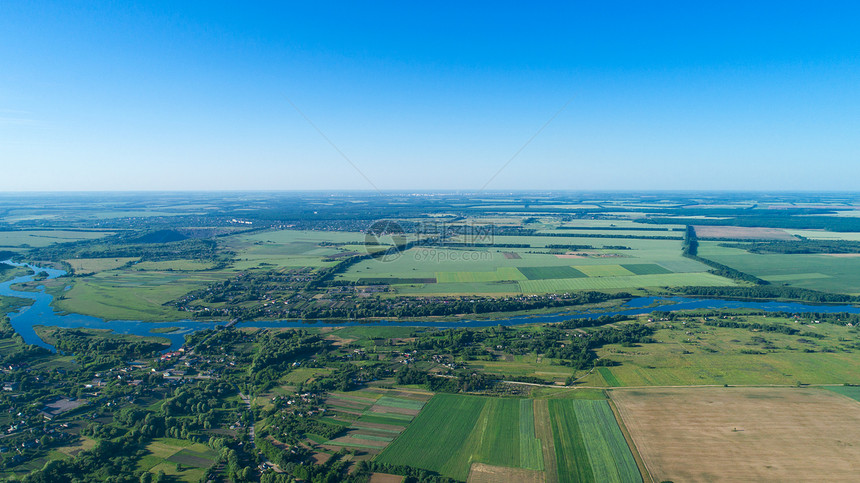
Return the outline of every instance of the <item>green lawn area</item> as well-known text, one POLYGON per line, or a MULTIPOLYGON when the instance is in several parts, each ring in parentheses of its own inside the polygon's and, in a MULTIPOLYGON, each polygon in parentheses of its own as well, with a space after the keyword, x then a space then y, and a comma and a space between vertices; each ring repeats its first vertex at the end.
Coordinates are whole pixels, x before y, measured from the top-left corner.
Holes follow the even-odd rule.
POLYGON ((770 323, 786 325, 823 337, 819 338, 803 334, 793 335, 736 328, 725 328, 675 323, 675 329, 663 328, 654 333, 654 338, 659 343, 638 345, 632 348, 609 344, 596 352, 600 357, 621 363, 615 366, 600 368, 582 381, 584 385, 611 386, 727 384, 732 385, 755 384, 781 384, 792 385, 798 382, 813 384, 860 384, 860 352, 850 347, 857 336, 856 328, 824 324, 809 326, 782 319, 750 316, 746 318, 749 323, 770 323))
POLYGON ((44 247, 56 243, 63 243, 75 241, 100 238, 114 234, 113 232, 93 231, 59 230, 25 230, 23 231, 4 231, 0 232, 0 247, 18 247, 22 245, 26 245, 30 247, 44 247))
POLYGON ((204 272, 200 273, 162 272, 109 271, 99 273, 87 278, 77 279, 69 291, 58 293, 53 306, 60 310, 96 316, 109 320, 134 320, 155 321, 178 320, 188 315, 163 304, 187 293, 228 277, 229 272, 204 272))
POLYGON ((860 257, 842 257, 824 254, 753 254, 741 249, 722 247, 716 242, 700 242, 698 255, 706 258, 775 283, 784 283, 801 288, 840 293, 860 294, 860 257))
POLYGON ((548 400, 549 410, 552 421, 559 476, 559 481, 632 482, 641 482, 642 479, 633 456, 609 406, 606 401, 572 400, 548 400))
POLYGON ((398 294, 419 296, 480 294, 495 295, 527 293, 532 294, 582 290, 614 290, 647 287, 698 285, 731 285, 729 280, 706 273, 708 268, 699 262, 681 257, 681 241, 613 238, 514 236, 498 236, 491 240, 499 246, 490 244, 468 248, 414 247, 392 261, 367 260, 357 263, 335 278, 340 280, 390 282, 398 294), (548 250, 545 245, 592 245, 596 249, 582 250, 582 256, 563 255, 564 250, 548 250), (530 244, 530 248, 510 248, 501 245, 530 244), (603 249, 604 246, 625 246, 630 250, 603 249), (512 252, 514 257, 504 256, 512 252))

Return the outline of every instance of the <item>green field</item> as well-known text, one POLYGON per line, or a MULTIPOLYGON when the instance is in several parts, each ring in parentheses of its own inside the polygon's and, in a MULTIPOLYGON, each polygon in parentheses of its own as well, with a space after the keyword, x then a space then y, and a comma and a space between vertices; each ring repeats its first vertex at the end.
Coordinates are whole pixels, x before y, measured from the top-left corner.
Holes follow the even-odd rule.
POLYGON ((84 258, 68 259, 63 261, 69 264, 77 275, 81 275, 95 273, 115 269, 131 262, 137 261, 140 258, 134 257, 121 257, 119 258, 84 258))
POLYGON ((541 442, 536 438, 535 425, 534 404, 532 400, 526 399, 521 399, 519 406, 519 427, 520 467, 533 470, 544 471, 544 466, 541 442))
POLYGON ((388 261, 368 260, 359 262, 335 277, 342 280, 393 284, 396 292, 403 295, 536 294, 582 290, 610 290, 697 285, 731 285, 729 280, 706 273, 708 266, 681 256, 681 242, 676 240, 521 236, 497 236, 492 242, 499 244, 529 244, 532 248, 511 248, 489 244, 465 248, 415 247, 388 261), (590 245, 597 248, 564 255, 564 250, 543 248, 549 245, 590 245), (603 249, 607 245, 629 247, 629 250, 603 249))
POLYGON ((144 271, 193 271, 210 270, 214 264, 210 262, 195 260, 172 260, 168 261, 145 261, 134 264, 133 269, 144 271))
POLYGON ((705 326, 698 323, 666 323, 652 335, 657 343, 628 348, 617 345, 608 345, 597 351, 599 357, 620 363, 611 367, 601 367, 582 381, 587 385, 623 387, 627 386, 670 385, 721 385, 794 384, 798 382, 814 384, 860 384, 860 352, 853 348, 857 335, 857 328, 825 324, 801 325, 790 320, 750 316, 744 319, 749 322, 788 325, 809 334, 794 335, 746 329, 705 326))
MULTIPOLYGON (((358 232, 315 231, 300 230, 279 230, 229 237, 222 240, 223 246, 237 253, 233 269, 244 270, 265 266, 292 268, 297 267, 323 267, 332 265, 336 262, 328 261, 327 257, 348 251, 362 248, 366 234, 358 232), (320 243, 350 244, 349 247, 320 246, 320 243)), ((386 237, 380 241, 385 242, 386 237)))
POLYGON ((837 393, 851 398, 855 400, 860 401, 860 386, 831 386, 826 388, 837 393))
POLYGON ((438 283, 483 282, 490 282, 508 280, 525 280, 527 276, 519 269, 512 267, 499 267, 492 271, 483 272, 475 271, 471 272, 467 271, 449 272, 436 272, 435 277, 438 283))
POLYGON ((95 231, 53 230, 25 230, 21 231, 4 231, 0 232, 0 247, 7 248, 14 248, 23 246, 32 247, 44 247, 56 243, 62 243, 100 238, 114 234, 113 232, 95 231))
POLYGON ((218 454, 205 445, 198 443, 190 443, 189 441, 171 438, 157 438, 145 446, 146 454, 139 459, 137 465, 139 469, 154 473, 162 471, 167 475, 175 477, 183 481, 196 481, 203 477, 205 469, 211 466, 217 460, 218 454))
POLYGON ((96 316, 110 320, 138 320, 151 321, 178 320, 188 316, 169 306, 162 305, 195 289, 203 288, 210 283, 228 277, 224 272, 206 272, 195 274, 178 272, 109 271, 97 273, 90 277, 77 279, 68 292, 59 292, 54 304, 57 309, 70 312, 96 316))
POLYGON ((567 279, 523 281, 519 282, 522 292, 535 294, 551 292, 559 292, 583 290, 622 289, 627 288, 677 286, 693 285, 698 286, 726 286, 734 284, 727 279, 707 273, 672 273, 674 274, 645 275, 567 279))
MULTIPOLYGON (((377 462, 392 464, 406 464, 431 470, 456 479, 466 480, 473 462, 495 466, 543 471, 551 466, 545 465, 543 442, 537 438, 534 403, 531 399, 499 398, 465 395, 439 394, 434 396, 408 428, 376 458, 377 462)), ((631 453, 606 401, 567 399, 551 399, 549 405, 555 451, 553 464, 558 466, 558 480, 565 481, 642 481, 631 453)))
POLYGON ((801 288, 839 293, 860 294, 860 257, 843 257, 824 254, 753 254, 741 249, 722 247, 715 242, 700 242, 698 255, 738 270, 775 283, 783 283, 801 288))
POLYGON ((406 464, 439 472, 464 481, 468 475, 472 460, 490 463, 482 458, 491 453, 493 462, 507 466, 519 466, 519 404, 517 399, 504 400, 462 395, 440 394, 433 397, 409 427, 376 458, 379 463, 406 464), (499 443, 497 448, 492 448, 491 441, 499 443), (493 401, 492 408, 488 409, 489 401, 493 401), (507 439, 500 438, 501 434, 507 434, 507 439))
POLYGON ((671 271, 657 264, 622 264, 621 267, 636 275, 644 275, 665 274, 672 273, 671 271))
POLYGON ((559 279, 578 278, 588 277, 589 276, 573 267, 567 266, 552 266, 548 267, 522 267, 518 270, 529 280, 559 279))

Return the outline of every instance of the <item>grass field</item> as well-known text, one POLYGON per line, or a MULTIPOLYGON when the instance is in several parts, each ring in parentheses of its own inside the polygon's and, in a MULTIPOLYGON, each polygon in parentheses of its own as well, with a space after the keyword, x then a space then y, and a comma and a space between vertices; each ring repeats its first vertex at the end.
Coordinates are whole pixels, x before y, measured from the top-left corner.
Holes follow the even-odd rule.
MULTIPOLYGON (((641 481, 635 462, 605 400, 568 399, 540 400, 486 397, 466 395, 437 394, 406 430, 376 458, 379 463, 406 464, 435 471, 465 481, 476 463, 496 468, 505 467, 544 473, 545 481, 641 481), (585 425, 587 432, 579 432, 579 424, 585 425)), ((535 476, 530 473, 524 473, 529 479, 535 476)), ((482 467, 484 472, 492 470, 482 467)))
POLYGON ((725 384, 794 384, 798 382, 814 384, 860 384, 860 353, 850 347, 857 336, 857 328, 829 324, 801 325, 790 320, 771 317, 745 317, 748 323, 788 325, 818 336, 792 335, 743 329, 711 327, 691 322, 685 326, 679 323, 657 325, 664 327, 656 331, 653 337, 659 343, 638 345, 632 348, 609 344, 596 352, 600 357, 621 363, 611 367, 602 367, 584 379, 582 384, 602 386, 623 386, 725 384))
MULTIPOLYGON (((238 270, 245 270, 260 267, 262 264, 286 268, 299 267, 321 267, 330 266, 337 262, 328 261, 326 257, 349 251, 365 252, 364 244, 366 234, 358 232, 320 231, 300 230, 278 230, 225 238, 222 243, 227 248, 236 252, 236 261, 233 267, 238 270), (340 248, 329 246, 320 246, 321 243, 347 244, 340 248)), ((378 240, 383 244, 394 242, 389 235, 378 240)))
POLYGON ((825 254, 753 254, 741 249, 721 247, 715 242, 700 242, 698 255, 769 281, 783 283, 802 288, 841 293, 860 294, 860 257, 837 257, 825 254))
POLYGON ((76 274, 83 275, 116 269, 128 263, 139 259, 136 257, 123 257, 119 258, 82 258, 65 260, 74 270, 76 274))
POLYGON ((163 304, 196 289, 201 288, 214 281, 218 281, 228 276, 227 272, 209 272, 194 274, 178 272, 158 272, 111 271, 98 273, 93 276, 76 280, 71 290, 58 294, 53 305, 59 310, 101 317, 107 320, 140 320, 149 321, 180 320, 188 315, 163 304))
POLYGON ((631 452, 606 401, 572 400, 548 400, 550 416, 552 420, 560 481, 634 482, 642 479, 631 452))
POLYGON ((518 283, 523 293, 533 294, 582 290, 623 289, 627 288, 632 289, 643 287, 684 286, 690 285, 701 286, 726 286, 734 284, 727 279, 707 273, 673 273, 671 274, 623 276, 609 276, 589 278, 542 280, 531 280, 518 283))
POLYGON ((480 272, 459 271, 457 272, 436 272, 435 277, 438 283, 467 282, 489 282, 507 280, 525 280, 527 276, 519 269, 512 267, 497 267, 494 271, 480 272))
MULTIPOLYGON (((399 438, 377 457, 377 461, 384 463, 404 464, 432 470, 463 480, 467 478, 472 459, 480 461, 478 454, 481 450, 484 431, 490 428, 498 434, 506 432, 511 436, 518 433, 520 427, 517 423, 517 432, 513 432, 511 421, 519 418, 519 408, 517 400, 511 399, 506 406, 508 411, 500 410, 508 416, 507 422, 498 425, 490 424, 491 412, 486 410, 488 398, 445 394, 438 394, 429 401, 422 412, 399 438), (445 421, 444 426, 440 426, 440 421, 445 421)), ((519 437, 507 439, 493 460, 506 459, 507 466, 518 466, 519 460, 518 453, 515 461, 512 454, 512 446, 519 443, 519 437)))
POLYGON ((611 395, 654 481, 819 481, 856 481, 860 456, 860 403, 823 389, 801 388, 669 388, 612 390, 611 395))
POLYGON ((490 244, 465 248, 416 247, 402 253, 400 257, 390 261, 368 260, 357 263, 335 278, 352 281, 370 280, 393 283, 397 293, 406 295, 529 294, 583 290, 610 290, 692 285, 728 285, 731 281, 706 273, 706 265, 681 257, 681 242, 677 240, 659 240, 612 238, 516 236, 497 236, 492 241, 497 244, 528 244, 532 248, 509 248, 490 244), (590 245, 596 248, 574 256, 560 255, 564 250, 548 250, 545 245, 590 245), (602 249, 607 245, 624 246, 630 250, 602 249), (435 279, 437 283, 418 282, 435 279))
POLYGON ((149 271, 193 271, 208 270, 212 268, 214 263, 196 260, 171 260, 169 261, 148 261, 137 263, 132 267, 134 270, 149 271))
POLYGON ((171 438, 157 438, 145 446, 147 454, 138 460, 138 468, 155 474, 160 470, 180 481, 197 481, 203 477, 205 469, 212 465, 217 458, 217 453, 201 443, 190 443, 189 441, 171 438), (177 470, 177 464, 181 466, 181 470, 177 470))
POLYGON ((848 397, 860 402, 860 386, 831 386, 826 388, 834 392, 848 397))
POLYGON ((572 278, 583 278, 589 276, 577 269, 569 266, 551 266, 549 267, 521 267, 518 271, 520 272, 529 280, 559 279, 572 278))
POLYGON ((24 245, 31 247, 44 247, 56 243, 61 243, 100 238, 113 234, 113 232, 89 231, 61 230, 26 230, 22 231, 4 231, 0 232, 0 247, 9 248, 20 247, 24 245))

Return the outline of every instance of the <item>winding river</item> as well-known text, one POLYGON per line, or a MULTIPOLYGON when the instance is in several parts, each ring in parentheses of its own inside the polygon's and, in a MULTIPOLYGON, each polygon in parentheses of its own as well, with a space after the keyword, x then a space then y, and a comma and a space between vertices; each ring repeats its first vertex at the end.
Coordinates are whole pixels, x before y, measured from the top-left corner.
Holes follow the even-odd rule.
MULTIPOLYGON (((170 351, 182 346, 185 336, 197 331, 222 325, 224 322, 208 322, 185 320, 170 322, 148 322, 121 320, 106 321, 92 316, 56 312, 50 305, 53 299, 41 285, 38 292, 13 290, 11 285, 33 281, 38 272, 46 272, 49 280, 65 275, 65 271, 6 261, 1 263, 30 268, 34 273, 0 283, 0 295, 34 300, 33 304, 8 314, 12 326, 23 338, 25 342, 55 351, 54 347, 40 339, 32 327, 39 325, 72 328, 108 329, 116 333, 143 336, 156 336, 168 339, 171 343, 170 351), (178 329, 168 333, 153 334, 152 329, 174 327, 178 329)), ((567 311, 542 315, 519 316, 488 320, 431 321, 378 321, 371 324, 381 326, 427 327, 439 328, 505 326, 539 323, 549 323, 578 318, 595 318, 605 315, 634 315, 656 310, 670 311, 690 309, 752 309, 771 312, 803 313, 807 312, 830 313, 847 312, 860 314, 860 308, 848 305, 809 305, 801 303, 737 301, 718 299, 697 299, 681 297, 644 297, 630 300, 615 310, 600 312, 587 312, 567 311), (656 309, 651 307, 660 304, 656 309)), ((297 328, 322 323, 317 321, 251 321, 239 323, 243 326, 267 328, 297 328)), ((336 326, 368 325, 367 322, 341 321, 336 326)))

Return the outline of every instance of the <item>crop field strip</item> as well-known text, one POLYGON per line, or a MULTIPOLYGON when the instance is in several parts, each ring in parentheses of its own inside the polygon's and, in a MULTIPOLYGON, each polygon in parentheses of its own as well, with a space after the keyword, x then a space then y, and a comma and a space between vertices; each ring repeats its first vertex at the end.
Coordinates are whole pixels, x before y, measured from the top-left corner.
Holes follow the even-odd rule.
POLYGON ((536 437, 533 401, 528 399, 521 399, 520 404, 519 424, 520 434, 520 467, 540 471, 544 470, 541 441, 536 437))
POLYGON ((558 479, 564 482, 572 481, 587 482, 595 481, 583 436, 577 420, 574 407, 561 400, 548 400, 548 406, 557 463, 558 479))
MULTIPOLYGON (((344 420, 325 421, 330 418, 321 418, 319 420, 346 427, 346 434, 330 440, 318 442, 328 446, 338 446, 358 448, 378 451, 383 449, 405 429, 424 405, 425 401, 385 395, 387 394, 366 391, 354 393, 334 393, 326 400, 326 404, 335 412, 343 414, 344 420)), ((401 395, 400 391, 392 391, 389 393, 401 395)), ((414 395, 423 399, 422 395, 414 395)))
POLYGON ((624 482, 643 481, 630 449, 607 402, 603 401, 574 401, 576 408, 576 414, 582 434, 587 435, 584 439, 592 470, 596 481, 601 482, 624 482))
MULTIPOLYGON (((452 453, 457 453, 468 438, 484 407, 484 398, 472 396, 460 396, 440 394, 430 400, 419 415, 405 431, 376 458, 378 462, 392 464, 409 464, 416 467, 429 469, 441 473, 451 457, 452 453), (439 421, 447 421, 444 426, 440 428, 439 421)), ((468 467, 462 471, 458 471, 454 477, 464 480, 468 475, 468 467)))
POLYGON ((538 399, 533 401, 533 410, 535 434, 536 438, 541 442, 542 455, 545 473, 545 483, 557 483, 560 481, 558 475, 558 467, 553 434, 552 422, 548 406, 548 400, 544 399, 538 399))
POLYGON ((734 284, 730 280, 707 273, 672 273, 670 274, 619 276, 593 277, 587 278, 569 279, 533 280, 517 282, 523 293, 532 294, 578 290, 616 289, 642 287, 681 286, 691 285, 696 286, 728 286, 734 284))
POLYGON ((658 264, 649 264, 644 263, 640 264, 621 264, 620 266, 625 269, 636 275, 645 275, 668 274, 673 272, 658 264))
POLYGON ((433 398, 410 426, 378 456, 376 461, 389 464, 408 464, 462 480, 475 473, 473 465, 483 465, 478 473, 499 472, 504 467, 515 469, 543 472, 545 481, 641 481, 641 476, 625 439, 606 400, 540 400, 499 398, 463 395, 439 394, 433 398))
POLYGON ((600 367, 597 369, 600 375, 606 382, 608 386, 613 387, 623 386, 622 385, 612 372, 610 368, 606 367, 600 367))
POLYGON ((631 452, 614 416, 606 401, 576 400, 549 400, 549 409, 553 424, 560 481, 628 482, 643 481, 631 452), (572 458, 565 454, 573 454, 572 458))
POLYGON ((559 279, 576 278, 583 278, 589 276, 573 267, 567 266, 549 266, 547 267, 519 267, 519 271, 529 280, 559 279))

